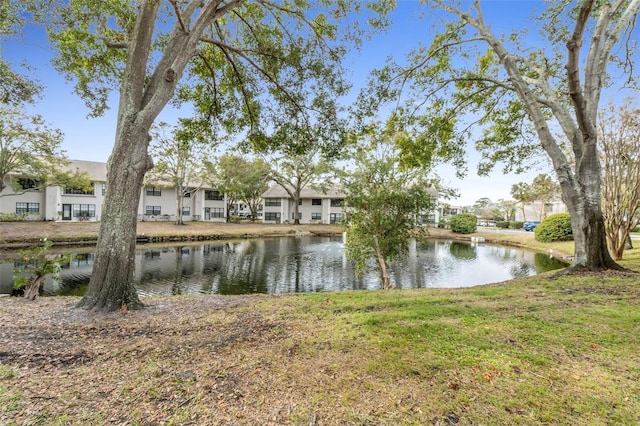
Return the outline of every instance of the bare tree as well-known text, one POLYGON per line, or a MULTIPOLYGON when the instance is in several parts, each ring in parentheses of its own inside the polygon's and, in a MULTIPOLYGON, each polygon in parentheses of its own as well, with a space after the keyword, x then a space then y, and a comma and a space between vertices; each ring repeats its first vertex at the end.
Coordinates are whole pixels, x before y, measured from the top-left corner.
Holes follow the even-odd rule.
POLYGON ((603 211, 606 235, 610 251, 614 259, 618 260, 622 259, 623 255, 631 230, 637 226, 640 220, 636 214, 640 205, 640 108, 634 107, 628 99, 625 104, 617 108, 612 104, 599 115, 598 126, 598 137, 602 167, 603 211))

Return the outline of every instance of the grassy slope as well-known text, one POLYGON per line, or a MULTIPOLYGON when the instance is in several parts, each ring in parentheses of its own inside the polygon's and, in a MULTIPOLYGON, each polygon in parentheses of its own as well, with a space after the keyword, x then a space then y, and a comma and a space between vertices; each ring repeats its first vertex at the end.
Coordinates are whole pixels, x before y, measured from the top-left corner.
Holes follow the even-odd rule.
MULTIPOLYGON (((72 310, 73 298, 48 298, 29 304, 13 299, 0 300, 0 323, 5 324, 0 339, 0 392, 0 424, 228 424, 373 425, 474 424, 631 425, 640 424, 640 288, 637 275, 613 274, 552 278, 550 274, 470 289, 325 293, 304 295, 223 297, 213 296, 147 299, 148 310, 104 315, 72 310)), ((627 253, 624 265, 640 271, 640 248, 627 253)))

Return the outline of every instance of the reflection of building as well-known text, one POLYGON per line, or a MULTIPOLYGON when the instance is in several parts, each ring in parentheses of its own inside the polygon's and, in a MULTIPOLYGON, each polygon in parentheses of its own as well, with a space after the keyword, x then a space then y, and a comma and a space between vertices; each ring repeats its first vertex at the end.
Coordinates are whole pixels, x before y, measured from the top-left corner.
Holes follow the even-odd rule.
MULTIPOLYGON (((345 196, 339 186, 334 185, 324 191, 310 187, 302 188, 298 205, 298 218, 301 223, 312 223, 335 224, 342 220, 344 213, 343 201, 345 196)), ((295 211, 294 200, 281 185, 272 185, 262 196, 264 207, 264 222, 273 223, 287 223, 295 220, 295 211)), ((435 210, 420 215, 418 222, 434 224, 438 222, 439 212, 435 210)), ((439 193, 433 187, 426 190, 431 196, 436 201, 439 193)))
POLYGON ((555 201, 547 203, 543 203, 540 201, 535 201, 533 202, 524 204, 524 213, 523 211, 523 203, 518 203, 515 213, 515 217, 516 221, 541 221, 546 217, 552 214, 560 213, 564 213, 568 211, 566 205, 561 201, 555 201))
MULTIPOLYGON (((6 187, 0 195, 0 213, 24 215, 31 220, 72 221, 95 221, 100 220, 107 187, 106 178, 106 163, 72 160, 67 169, 87 173, 92 184, 90 189, 66 188, 52 186, 39 190, 36 182, 27 176, 11 175, 18 187, 14 189, 8 177, 5 182, 6 187)), ((182 212, 185 220, 225 221, 227 216, 225 196, 214 188, 206 187, 195 188, 184 196, 182 212)), ((138 210, 138 219, 144 221, 175 220, 177 211, 176 189, 168 186, 146 187, 142 189, 138 210)))

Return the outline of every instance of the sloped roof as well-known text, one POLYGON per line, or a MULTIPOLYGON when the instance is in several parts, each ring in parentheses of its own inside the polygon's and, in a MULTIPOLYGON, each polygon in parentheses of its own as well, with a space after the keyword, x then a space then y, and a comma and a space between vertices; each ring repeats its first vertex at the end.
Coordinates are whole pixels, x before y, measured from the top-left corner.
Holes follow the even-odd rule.
MULTIPOLYGON (((308 186, 302 189, 301 194, 301 198, 343 198, 344 196, 341 186, 337 185, 333 185, 325 189, 327 190, 324 193, 321 189, 308 186)), ((289 196, 285 189, 280 184, 274 184, 262 194, 262 198, 289 198, 289 196)))
POLYGON ((65 168, 73 173, 77 170, 81 172, 87 172, 91 181, 99 181, 106 182, 107 178, 107 170, 106 163, 100 162, 89 161, 79 160, 70 160, 70 164, 67 166, 65 168))
MULTIPOLYGON (((327 188, 326 192, 324 192, 318 188, 308 187, 303 188, 300 195, 302 199, 315 198, 344 198, 345 196, 341 186, 335 184, 327 188)), ((289 195, 281 185, 275 184, 262 194, 262 198, 289 198, 289 195)), ((435 187, 424 188, 426 192, 438 198, 439 193, 435 187)))

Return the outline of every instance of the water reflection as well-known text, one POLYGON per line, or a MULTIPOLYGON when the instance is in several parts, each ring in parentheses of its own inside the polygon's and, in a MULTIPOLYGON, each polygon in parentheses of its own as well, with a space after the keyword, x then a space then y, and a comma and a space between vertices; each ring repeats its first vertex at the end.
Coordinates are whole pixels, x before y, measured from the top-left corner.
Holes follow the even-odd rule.
MULTIPOLYGON (((164 246, 143 246, 136 251, 136 267, 135 282, 140 295, 213 294, 310 292, 360 289, 379 289, 378 275, 374 272, 356 278, 352 264, 346 259, 341 237, 315 237, 305 236, 218 242, 214 243, 164 246)), ((544 254, 531 252, 517 248, 439 240, 410 243, 408 255, 405 260, 392 266, 391 271, 392 280, 398 288, 464 287, 502 281, 563 267, 563 263, 544 254)), ((48 280, 44 291, 49 294, 81 294, 89 279, 93 262, 93 252, 82 253, 63 270, 61 284, 48 280)), ((0 292, 10 292, 12 262, 0 263, 0 292)))

